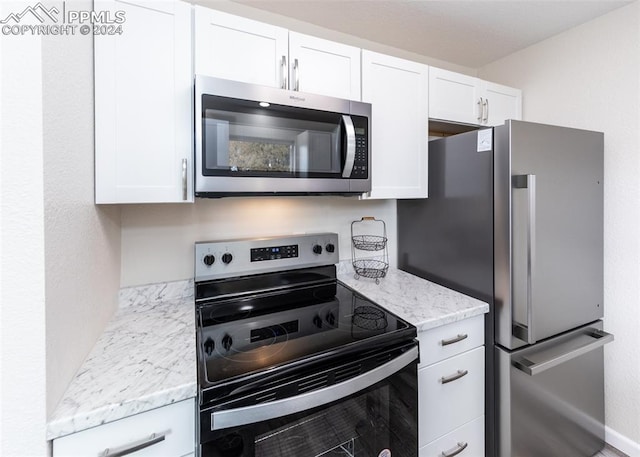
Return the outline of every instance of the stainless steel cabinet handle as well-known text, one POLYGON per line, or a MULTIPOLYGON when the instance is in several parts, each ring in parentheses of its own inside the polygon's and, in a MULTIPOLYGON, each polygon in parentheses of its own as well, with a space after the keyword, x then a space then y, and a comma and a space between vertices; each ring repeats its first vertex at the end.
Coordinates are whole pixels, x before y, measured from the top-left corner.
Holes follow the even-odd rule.
POLYGON ((483 99, 484 98, 480 97, 478 103, 477 101, 478 111, 477 121, 482 121, 483 117, 484 109, 484 104, 483 99))
POLYGON ((187 199, 187 159, 185 158, 183 159, 182 160, 182 198, 185 202, 187 199))
POLYGON ((514 366, 518 369, 531 376, 534 376, 549 369, 608 344, 614 340, 613 335, 598 329, 589 328, 581 335, 586 335, 594 338, 594 340, 571 351, 565 353, 561 355, 542 362, 535 363, 524 357, 514 362, 514 366))
MULTIPOLYGON (((527 321, 524 325, 514 321, 513 330, 513 335, 522 340, 532 344, 536 342, 534 335, 533 297, 534 293, 535 277, 536 243, 536 175, 529 174, 527 175, 515 175, 513 178, 513 184, 515 189, 527 189, 528 205, 527 236, 527 277, 526 298, 525 296, 527 321)), ((513 307, 514 297, 511 302, 513 307)))
POLYGON ((287 75, 288 71, 287 64, 287 59, 285 55, 283 55, 281 59, 281 88, 283 89, 287 89, 287 75))
POLYGON ((355 130, 351 117, 347 115, 343 115, 342 118, 345 128, 346 138, 347 142, 345 163, 342 174, 342 178, 349 178, 353 170, 355 158, 356 147, 355 130))
POLYGON ((444 346, 456 343, 461 341, 467 338, 469 334, 458 334, 457 336, 446 340, 441 340, 441 345, 444 346))
POLYGON ((456 448, 455 448, 449 451, 444 451, 440 454, 444 457, 452 457, 457 455, 464 451, 467 447, 468 443, 464 442, 466 443, 458 442, 456 448))
POLYGON ((293 70, 295 78, 295 85, 293 90, 295 91, 299 91, 300 89, 299 68, 299 63, 297 58, 295 59, 294 60, 294 65, 293 70))
POLYGON ((484 122, 488 122, 489 101, 488 98, 486 98, 484 104, 484 115, 483 120, 484 122))
POLYGON ((170 430, 157 434, 155 433, 151 434, 150 437, 140 442, 113 449, 108 448, 98 454, 98 457, 122 457, 152 446, 165 440, 167 435, 172 432, 170 430))
POLYGON ((211 430, 218 430, 272 419, 303 411, 330 403, 363 390, 389 377, 417 359, 418 355, 418 347, 416 346, 388 362, 367 372, 343 382, 293 397, 234 409, 218 411, 211 413, 211 430))
POLYGON ((447 377, 441 377, 439 381, 443 384, 449 383, 453 381, 457 380, 463 377, 468 374, 468 370, 458 370, 457 373, 447 377))

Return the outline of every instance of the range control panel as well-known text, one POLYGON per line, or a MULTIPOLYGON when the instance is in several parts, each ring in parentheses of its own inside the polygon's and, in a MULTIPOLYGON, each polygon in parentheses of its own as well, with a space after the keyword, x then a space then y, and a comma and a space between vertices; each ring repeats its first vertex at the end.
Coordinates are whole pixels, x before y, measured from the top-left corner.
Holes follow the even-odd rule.
POLYGON ((339 262, 338 243, 338 235, 333 233, 309 234, 273 237, 200 242, 195 243, 195 282, 217 279, 325 265, 335 264, 339 262))

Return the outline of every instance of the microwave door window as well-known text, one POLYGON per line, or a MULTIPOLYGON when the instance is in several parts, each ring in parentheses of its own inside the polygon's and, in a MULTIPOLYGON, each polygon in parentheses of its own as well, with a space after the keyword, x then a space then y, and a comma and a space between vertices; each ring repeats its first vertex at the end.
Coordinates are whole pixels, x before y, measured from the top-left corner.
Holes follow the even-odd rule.
POLYGON ((341 173, 341 157, 340 153, 341 127, 338 118, 332 122, 290 118, 264 114, 234 112, 206 109, 203 127, 204 175, 222 176, 329 177, 341 173))

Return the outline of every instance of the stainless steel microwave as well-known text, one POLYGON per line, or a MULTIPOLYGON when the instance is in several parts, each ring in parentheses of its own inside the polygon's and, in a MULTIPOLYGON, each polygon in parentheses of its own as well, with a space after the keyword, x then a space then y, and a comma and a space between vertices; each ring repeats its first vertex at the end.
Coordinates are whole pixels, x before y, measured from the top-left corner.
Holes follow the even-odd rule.
POLYGON ((195 81, 195 195, 199 197, 215 197, 249 195, 266 195, 361 194, 371 191, 371 104, 250 84, 197 75, 195 81))

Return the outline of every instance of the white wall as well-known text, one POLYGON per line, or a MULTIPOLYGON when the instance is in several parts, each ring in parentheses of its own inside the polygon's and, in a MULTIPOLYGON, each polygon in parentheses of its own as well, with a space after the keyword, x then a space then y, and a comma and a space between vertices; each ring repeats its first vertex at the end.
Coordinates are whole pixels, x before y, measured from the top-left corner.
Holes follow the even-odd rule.
POLYGON ((350 222, 365 216, 372 216, 384 220, 387 226, 390 259, 394 264, 397 255, 396 234, 396 205, 394 200, 361 200, 351 197, 263 197, 249 198, 197 199, 195 204, 155 205, 131 205, 122 208, 122 286, 126 286, 193 278, 194 270, 193 248, 196 241, 330 231, 339 233, 340 242, 339 249, 341 259, 351 259, 350 242, 350 222))
MULTIPOLYGON (((45 398, 45 297, 43 171, 41 38, 36 36, 17 40, 0 38, 0 223, 0 313, 0 455, 13 456, 46 455, 45 436, 46 411, 45 398)), ((0 17, 5 17, 8 11, 0 5, 0 17)))
MULTIPOLYGON (((74 36, 48 36, 43 39, 43 114, 44 136, 44 210, 45 244, 47 413, 51 414, 75 373, 101 333, 117 306, 120 275, 120 208, 94 205, 93 37, 78 34, 74 36)), ((72 3, 75 10, 91 10, 91 2, 72 3)))
POLYGON ((630 455, 640 455, 640 312, 640 166, 639 132, 640 122, 640 3, 635 3, 493 63, 480 70, 482 78, 521 88, 524 94, 523 115, 525 120, 603 131, 605 135, 605 278, 605 329, 615 335, 615 341, 605 348, 605 385, 607 441, 630 455))

